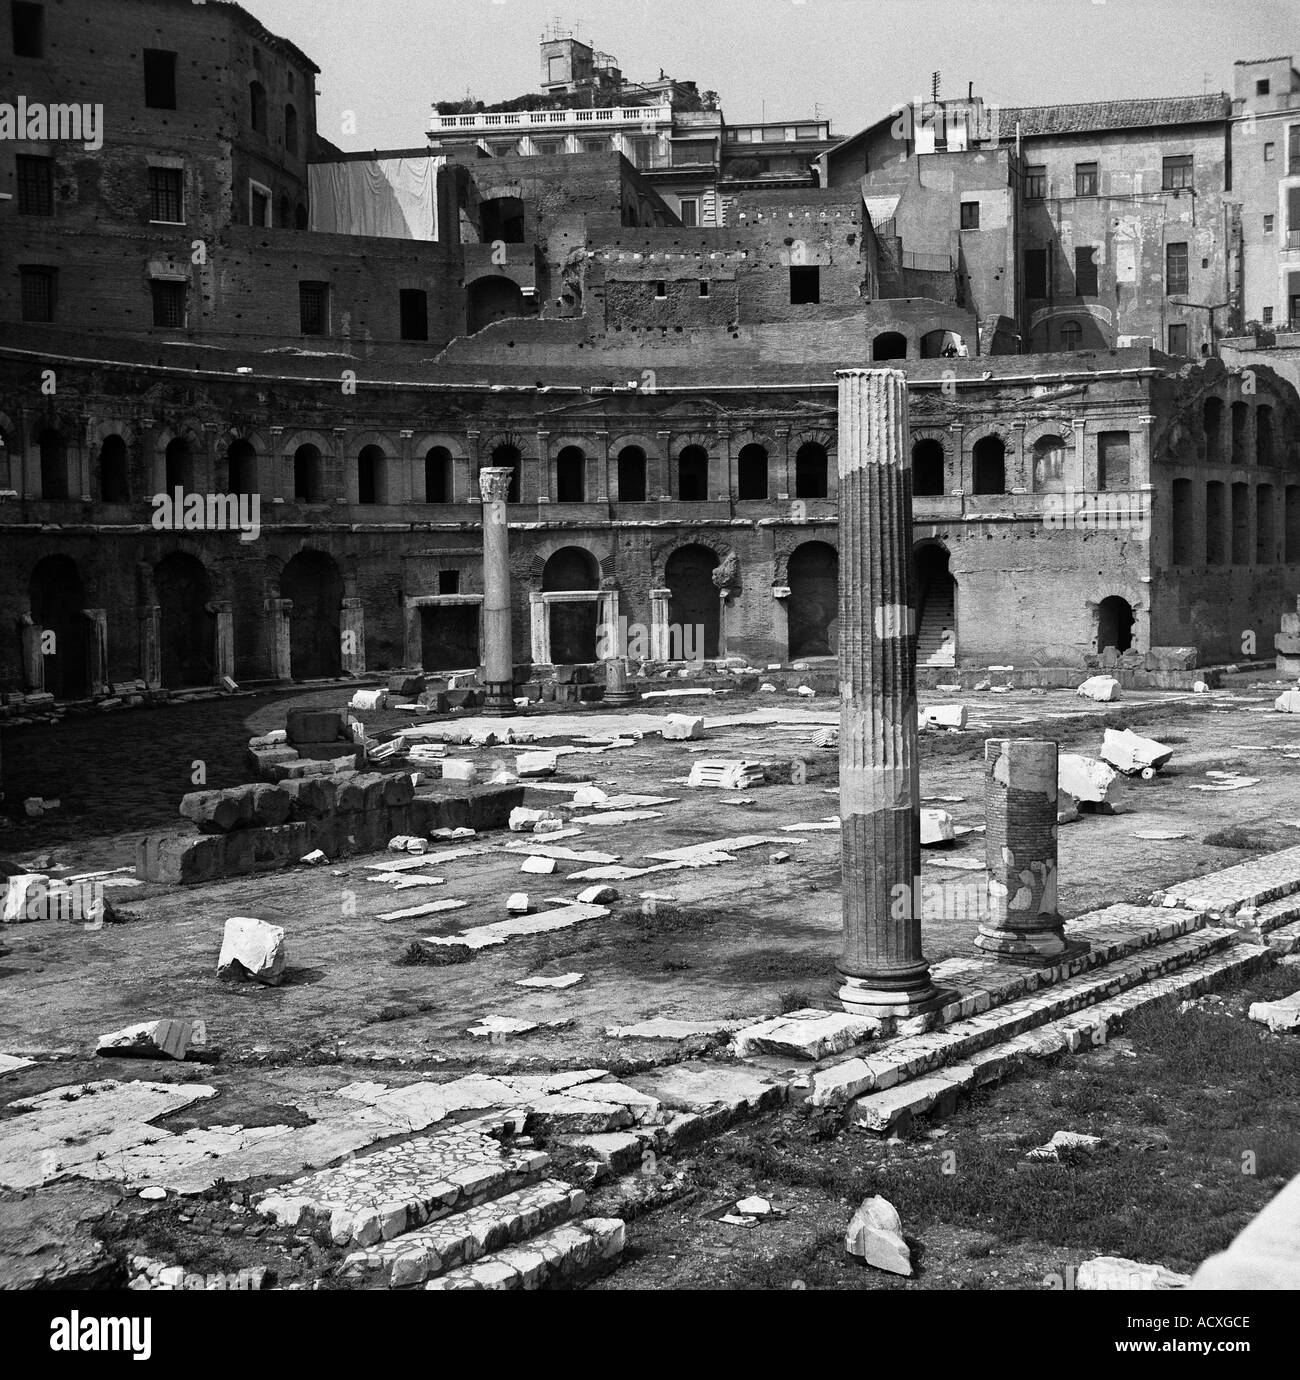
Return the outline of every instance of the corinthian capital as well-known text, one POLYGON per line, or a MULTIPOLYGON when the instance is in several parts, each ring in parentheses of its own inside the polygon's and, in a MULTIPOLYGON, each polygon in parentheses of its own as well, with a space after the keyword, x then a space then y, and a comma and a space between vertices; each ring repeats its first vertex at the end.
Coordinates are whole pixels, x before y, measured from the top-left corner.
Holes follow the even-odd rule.
POLYGON ((482 503, 505 502, 507 499, 510 482, 514 472, 511 467, 487 467, 480 469, 478 476, 482 503))

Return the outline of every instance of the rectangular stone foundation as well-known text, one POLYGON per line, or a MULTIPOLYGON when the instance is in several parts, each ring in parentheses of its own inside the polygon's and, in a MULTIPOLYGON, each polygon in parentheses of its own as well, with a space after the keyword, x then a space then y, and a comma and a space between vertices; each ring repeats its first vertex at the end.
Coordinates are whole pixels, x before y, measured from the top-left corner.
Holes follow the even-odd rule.
POLYGON ((190 884, 293 867, 306 854, 319 848, 331 860, 385 848, 392 837, 401 834, 427 835, 437 829, 467 827, 481 831, 507 827, 510 812, 523 803, 524 788, 518 785, 446 790, 436 785, 411 797, 409 777, 370 776, 288 783, 286 788, 302 787, 294 796, 290 821, 279 825, 236 828, 226 832, 151 835, 138 842, 136 875, 140 880, 169 884, 190 884), (390 803, 404 795, 403 803, 390 803))

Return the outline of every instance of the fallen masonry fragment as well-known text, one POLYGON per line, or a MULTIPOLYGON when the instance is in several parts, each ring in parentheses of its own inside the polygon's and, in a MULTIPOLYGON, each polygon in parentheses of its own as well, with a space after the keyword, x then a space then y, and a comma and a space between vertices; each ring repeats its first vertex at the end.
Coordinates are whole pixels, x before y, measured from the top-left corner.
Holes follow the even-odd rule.
POLYGON ((237 979, 248 978, 268 986, 278 986, 284 982, 286 961, 284 928, 249 917, 232 917, 226 921, 217 972, 220 977, 237 979))
POLYGON ((99 1037, 95 1053, 102 1056, 186 1059, 188 1053, 206 1050, 206 1029, 203 1021, 187 1019, 164 1019, 140 1023, 99 1037))
POLYGON ((846 1250, 873 1267, 904 1276, 911 1276, 913 1272, 910 1249, 903 1238, 901 1220, 895 1208, 883 1197, 875 1196, 865 1200, 855 1213, 848 1226, 845 1242, 846 1250))

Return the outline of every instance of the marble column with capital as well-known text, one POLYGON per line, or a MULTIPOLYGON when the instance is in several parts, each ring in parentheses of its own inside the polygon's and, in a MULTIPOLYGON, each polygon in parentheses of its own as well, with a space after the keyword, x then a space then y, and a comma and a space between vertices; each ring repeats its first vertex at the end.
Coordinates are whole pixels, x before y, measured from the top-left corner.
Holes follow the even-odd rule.
POLYGON ((340 618, 341 662, 343 675, 363 675, 366 671, 364 609, 363 601, 358 597, 345 597, 342 601, 340 618))
POLYGON ((234 680, 233 606, 229 600, 215 600, 205 606, 207 611, 214 615, 213 642, 213 683, 219 685, 226 679, 234 680))
POLYGON ((845 982, 838 993, 846 1012, 875 1018, 912 1017, 932 1011, 944 998, 933 986, 921 943, 921 889, 916 654, 916 607, 912 555, 912 497, 906 376, 897 369, 839 371, 840 562, 839 669, 841 703, 840 760, 843 951, 837 967, 845 982))
POLYGON ((484 467, 478 474, 482 504, 484 602, 482 608, 484 651, 483 679, 486 691, 485 713, 498 715, 515 714, 511 596, 509 563, 507 498, 512 470, 507 467, 484 467))
POLYGON ((266 598, 264 602, 264 610, 267 616, 267 629, 271 677, 281 682, 292 681, 291 658, 291 619, 293 600, 279 598, 266 598))
POLYGON ((88 691, 91 696, 107 695, 110 690, 108 678, 108 620, 107 611, 103 609, 84 609, 80 612, 90 625, 86 641, 86 662, 88 691))

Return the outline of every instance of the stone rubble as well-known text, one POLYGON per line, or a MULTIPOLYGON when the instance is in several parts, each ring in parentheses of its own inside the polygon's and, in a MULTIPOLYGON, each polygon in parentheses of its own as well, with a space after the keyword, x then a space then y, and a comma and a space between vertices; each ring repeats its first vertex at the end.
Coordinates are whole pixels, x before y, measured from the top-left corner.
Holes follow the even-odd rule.
POLYGON ((884 1197, 874 1196, 864 1200, 849 1223, 845 1241, 846 1250, 869 1265, 888 1272, 910 1277, 913 1272, 910 1249, 903 1238, 901 1220, 895 1208, 884 1197))
POLYGON ((252 917, 232 917, 226 921, 217 969, 219 977, 230 979, 250 979, 267 986, 279 986, 284 982, 286 962, 284 929, 252 917))

